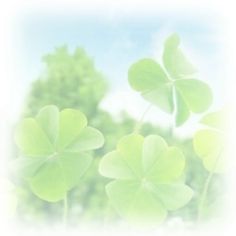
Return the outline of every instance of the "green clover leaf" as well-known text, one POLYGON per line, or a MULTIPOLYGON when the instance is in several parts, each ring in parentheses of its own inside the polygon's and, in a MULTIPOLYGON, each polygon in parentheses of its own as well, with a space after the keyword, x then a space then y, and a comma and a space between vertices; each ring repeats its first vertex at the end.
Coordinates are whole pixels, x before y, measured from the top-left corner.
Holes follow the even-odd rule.
POLYGON ((224 125, 224 116, 223 111, 216 111, 218 112, 213 112, 206 115, 202 118, 201 123, 209 127, 196 132, 193 139, 193 143, 194 149, 197 154, 202 160, 204 167, 210 172, 217 173, 221 173, 225 170, 224 149, 224 135, 223 131, 224 125))
POLYGON ((166 39, 164 47, 163 58, 163 63, 170 76, 174 79, 178 79, 183 77, 186 76, 191 76, 191 75, 196 73, 197 71, 195 67, 190 63, 179 47, 180 43, 180 39, 178 35, 174 33, 166 39))
POLYGON ((123 218, 130 222, 137 223, 148 223, 146 224, 161 222, 166 218, 167 212, 179 209, 188 203, 192 197, 193 193, 191 189, 186 185, 180 182, 180 178, 183 172, 185 165, 185 159, 181 150, 176 147, 168 147, 164 139, 157 135, 150 135, 145 138, 138 134, 132 134, 122 138, 119 142, 116 150, 105 155, 100 162, 99 169, 100 174, 106 177, 115 179, 106 186, 106 191, 112 205, 123 218))
POLYGON ((188 61, 182 52, 179 48, 180 41, 178 35, 173 34, 166 40, 163 55, 163 63, 167 73, 165 71, 154 59, 142 59, 135 63, 129 68, 128 77, 129 82, 132 88, 137 91, 148 101, 159 107, 164 111, 168 113, 175 113, 175 122, 177 126, 182 125, 189 117, 191 112, 194 113, 202 113, 208 109, 212 102, 212 93, 208 85, 202 81, 194 79, 196 70, 188 61))
POLYGON ((54 202, 63 199, 66 193, 78 183, 81 177, 91 164, 92 159, 91 155, 85 152, 102 146, 104 142, 103 135, 97 130, 91 127, 87 126, 87 120, 84 114, 78 110, 70 109, 65 109, 60 112, 56 106, 50 105, 41 109, 35 118, 25 118, 18 126, 15 133, 15 140, 18 147, 22 151, 22 156, 15 161, 14 165, 28 182, 32 191, 40 198, 50 202, 54 202))
POLYGON ((220 130, 224 130, 225 126, 225 120, 227 112, 228 112, 226 108, 221 109, 223 110, 212 112, 207 114, 202 118, 200 122, 205 125, 211 127, 209 128, 214 128, 220 130))

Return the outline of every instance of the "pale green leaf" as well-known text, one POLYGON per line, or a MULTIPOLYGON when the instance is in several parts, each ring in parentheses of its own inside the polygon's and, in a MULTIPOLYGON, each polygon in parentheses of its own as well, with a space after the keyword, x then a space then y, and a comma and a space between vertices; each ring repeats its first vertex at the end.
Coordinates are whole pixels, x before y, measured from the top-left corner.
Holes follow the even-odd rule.
POLYGON ((185 159, 183 153, 176 147, 168 147, 164 139, 157 135, 150 135, 145 138, 136 134, 124 136, 118 144, 117 150, 107 154, 101 159, 99 170, 101 174, 107 177, 117 179, 107 185, 106 190, 109 198, 113 206, 124 219, 132 223, 149 224, 161 222, 166 218, 167 210, 175 210, 181 208, 189 202, 192 196, 192 192, 190 188, 183 184, 178 183, 185 167, 185 159), (171 199, 175 193, 177 199, 171 199), (165 194, 168 195, 164 200, 165 194), (174 191, 180 191, 177 193, 174 191))
POLYGON ((87 119, 83 113, 77 110, 71 109, 65 109, 60 112, 59 125, 59 133, 58 138, 56 142, 56 147, 61 150, 65 148, 68 145, 75 140, 82 130, 86 127, 87 123, 87 119))
POLYGON ((197 132, 194 137, 193 142, 194 147, 197 154, 201 157, 207 156, 212 154, 215 153, 216 150, 218 150, 218 152, 222 149, 223 145, 223 141, 222 136, 219 132, 213 130, 205 129, 197 132))
POLYGON ((156 183, 168 183, 176 180, 182 175, 185 165, 185 160, 184 156, 182 152, 179 148, 175 147, 169 147, 166 152, 165 152, 161 155, 156 158, 158 158, 156 162, 150 170, 146 175, 146 178, 150 181, 156 183))
POLYGON ((26 156, 34 157, 43 156, 49 155, 53 153, 53 147, 48 138, 42 129, 35 120, 31 118, 26 118, 28 119, 25 119, 17 126, 15 134, 15 141, 17 145, 26 156))
POLYGON ((175 90, 176 100, 176 110, 175 119, 175 123, 177 127, 181 125, 189 118, 190 114, 189 110, 185 102, 180 94, 177 90, 175 90))
POLYGON ((191 188, 184 184, 157 184, 155 187, 155 193, 156 193, 158 197, 164 205, 167 210, 172 211, 176 210, 186 205, 191 199, 193 195, 193 192, 191 188))
POLYGON ((55 202, 60 200, 65 197, 66 192, 76 185, 77 185, 81 177, 85 172, 88 168, 91 163, 92 159, 89 155, 82 153, 62 153, 60 154, 56 154, 50 158, 42 165, 38 168, 34 174, 29 180, 30 185, 33 192, 40 198, 47 201, 51 202, 55 202))
POLYGON ((41 167, 39 172, 38 170, 37 173, 31 179, 29 183, 32 191, 36 195, 40 198, 47 201, 51 202, 55 202, 63 199, 68 189, 65 177, 61 167, 57 160, 53 160, 49 162, 41 167))
POLYGON ((20 158, 16 158, 16 160, 12 161, 10 165, 10 170, 15 174, 16 174, 21 177, 27 179, 31 178, 41 166, 45 163, 47 158, 45 157, 34 158, 26 157, 18 157, 20 158))
POLYGON ((99 147, 103 146, 104 142, 104 138, 101 132, 94 128, 90 127, 85 127, 73 142, 68 145, 66 149, 68 151, 75 152, 85 151, 99 148, 99 147))
POLYGON ((113 181, 106 186, 106 190, 109 197, 111 203, 121 216, 128 221, 135 224, 139 224, 140 226, 145 225, 155 224, 156 225, 160 223, 166 218, 167 212, 160 201, 147 189, 139 183, 134 181, 113 181))
POLYGON ((128 166, 136 176, 141 176, 142 174, 142 153, 143 137, 140 135, 136 134, 132 134, 124 137, 118 142, 117 149, 121 154, 123 159, 127 164, 128 166))
POLYGON ((167 144, 163 138, 159 136, 155 135, 148 135, 144 140, 142 154, 142 161, 144 173, 148 172, 158 160, 158 157, 162 155, 167 149, 168 148, 167 144))
POLYGON ((201 130, 196 133, 194 137, 193 142, 194 149, 197 154, 203 161, 203 163, 205 167, 208 171, 217 172, 222 172, 224 168, 224 160, 223 156, 224 140, 222 134, 214 130, 206 129, 205 130, 201 130))
POLYGON ((149 59, 142 59, 131 66, 128 73, 129 82, 131 86, 132 87, 136 90, 142 92, 148 91, 153 89, 153 88, 157 87, 162 84, 168 82, 168 79, 165 73, 159 64, 154 61, 155 60, 149 59))
POLYGON ((171 113, 173 112, 173 106, 174 108, 173 101, 173 87, 171 84, 165 83, 167 84, 158 85, 160 86, 156 87, 149 91, 143 92, 142 95, 146 100, 156 105, 166 112, 171 113))
POLYGON ((194 112, 195 113, 200 113, 206 111, 210 106, 212 102, 212 93, 208 85, 205 83, 199 80, 193 79, 181 79, 175 81, 175 85, 177 90, 180 94, 187 105, 190 111, 194 112))
POLYGON ((206 169, 211 172, 219 173, 223 173, 224 172, 226 167, 225 164, 225 158, 224 154, 220 152, 221 153, 217 152, 219 153, 216 153, 209 155, 204 158, 203 159, 203 164, 206 169))
POLYGON ((179 36, 177 34, 173 34, 166 39, 163 56, 163 63, 168 73, 172 79, 168 78, 164 71, 158 63, 151 59, 143 59, 133 64, 129 70, 129 82, 132 88, 140 92, 144 99, 157 106, 165 112, 173 114, 174 112, 176 126, 182 125, 189 117, 191 113, 200 113, 206 111, 210 106, 212 102, 212 94, 208 85, 201 81, 194 79, 190 79, 196 71, 192 64, 188 60, 179 48, 180 42, 179 36), (176 94, 175 96, 173 90, 175 90, 176 94))
POLYGON ((58 161, 61 167, 61 176, 65 179, 66 187, 67 185, 67 190, 69 190, 79 183, 79 181, 89 167, 92 161, 92 157, 89 155, 85 153, 70 153, 66 152, 58 155, 58 161))
POLYGON ((49 105, 47 106, 46 106, 41 109, 36 117, 36 119, 40 126, 48 137, 51 143, 54 144, 56 140, 58 135, 59 121, 59 111, 57 107, 53 105, 49 105))
POLYGON ((100 162, 99 169, 100 174, 109 178, 120 179, 134 179, 136 178, 135 174, 132 169, 131 169, 123 158, 121 154, 117 151, 112 151, 104 156, 100 162))
POLYGON ((135 196, 135 192, 140 188, 140 182, 136 180, 131 181, 121 180, 115 180, 117 181, 113 181, 106 185, 106 191, 110 201, 113 206, 120 215, 124 217, 128 212, 129 207, 131 202, 133 201, 135 196))
POLYGON ((213 128, 220 129, 222 129, 224 126, 225 118, 225 114, 223 113, 223 109, 222 111, 210 112, 212 113, 207 114, 201 119, 201 123, 213 128))
POLYGON ((25 158, 20 158, 15 161, 15 168, 17 172, 29 181, 30 186, 33 192, 40 198, 50 202, 60 201, 70 189, 77 185, 81 177, 91 164, 92 157, 82 152, 95 149, 103 145, 104 139, 101 133, 97 130, 91 127, 86 127, 87 124, 87 120, 84 114, 77 110, 69 109, 62 110, 59 114, 58 109, 54 106, 45 106, 39 113, 35 119, 30 118, 23 120, 17 129, 16 134, 16 140, 17 144, 22 150, 25 158))
POLYGON ((168 37, 165 43, 163 55, 163 62, 166 69, 170 75, 173 79, 177 79, 182 78, 186 76, 192 75, 192 74, 197 72, 196 68, 190 63, 186 57, 179 48, 180 40, 178 35, 177 34, 173 34, 169 37, 168 37))

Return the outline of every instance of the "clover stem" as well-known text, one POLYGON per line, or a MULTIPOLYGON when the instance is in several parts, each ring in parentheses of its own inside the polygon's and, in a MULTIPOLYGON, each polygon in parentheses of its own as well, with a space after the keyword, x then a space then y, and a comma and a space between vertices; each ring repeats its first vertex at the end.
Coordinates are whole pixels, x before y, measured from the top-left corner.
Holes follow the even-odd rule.
POLYGON ((143 123, 145 117, 147 113, 148 113, 152 106, 152 104, 149 104, 148 106, 143 113, 140 119, 137 123, 134 129, 134 133, 138 133, 137 134, 139 133, 143 123))
POLYGON ((208 191, 210 185, 214 172, 215 171, 211 171, 208 176, 204 184, 203 190, 201 194, 199 203, 198 207, 198 211, 197 220, 199 222, 201 220, 203 213, 204 206, 205 204, 208 191))
POLYGON ((207 178, 204 184, 203 190, 201 194, 199 203, 198 208, 198 213, 197 220, 199 223, 201 219, 203 214, 204 205, 206 201, 207 195, 212 178, 216 169, 217 168, 220 157, 222 154, 223 150, 221 150, 214 164, 214 167, 212 169, 209 173, 207 178))
POLYGON ((66 193, 64 198, 63 201, 63 223, 65 227, 67 226, 68 214, 68 202, 67 193, 66 193))
POLYGON ((172 88, 173 100, 173 109, 172 122, 170 128, 170 135, 171 141, 173 140, 174 136, 174 131, 176 127, 175 116, 176 116, 177 108, 176 95, 176 91, 174 87, 172 88))

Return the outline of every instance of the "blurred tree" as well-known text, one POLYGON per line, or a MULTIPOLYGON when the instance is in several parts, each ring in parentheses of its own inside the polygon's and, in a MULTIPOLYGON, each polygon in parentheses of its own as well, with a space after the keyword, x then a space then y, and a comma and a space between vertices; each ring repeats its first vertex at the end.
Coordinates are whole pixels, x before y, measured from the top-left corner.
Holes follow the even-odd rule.
POLYGON ((103 75, 96 69, 92 60, 87 55, 83 49, 79 48, 72 54, 68 53, 67 47, 64 46, 56 49, 54 53, 44 56, 43 61, 46 66, 42 75, 32 84, 32 88, 26 101, 26 105, 24 113, 25 116, 31 116, 36 114, 40 108, 49 104, 53 104, 57 106, 61 109, 70 107, 71 108, 76 108, 82 110, 90 119, 97 111, 99 103, 104 96, 107 90, 107 83, 103 75))

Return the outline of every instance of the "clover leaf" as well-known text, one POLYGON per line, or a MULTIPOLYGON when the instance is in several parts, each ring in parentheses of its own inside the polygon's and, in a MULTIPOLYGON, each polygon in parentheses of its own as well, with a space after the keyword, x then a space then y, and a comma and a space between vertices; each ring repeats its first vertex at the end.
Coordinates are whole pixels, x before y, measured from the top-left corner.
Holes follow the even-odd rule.
POLYGON ((165 70, 155 60, 146 58, 142 59, 135 63, 129 68, 128 77, 129 82, 132 88, 137 91, 148 101, 159 107, 164 111, 171 114, 175 113, 175 122, 177 126, 182 125, 189 117, 191 112, 194 113, 202 113, 208 109, 212 102, 212 93, 209 87, 205 82, 195 79, 196 70, 187 59, 179 48, 180 40, 177 34, 173 34, 166 40, 163 55, 163 62, 165 70))
POLYGON ((224 139, 225 139, 223 131, 224 123, 224 115, 221 110, 216 112, 213 112, 206 115, 202 118, 201 123, 210 127, 203 129, 196 132, 193 139, 193 143, 194 149, 198 156, 202 159, 204 167, 209 171, 215 173, 220 173, 224 171, 225 164, 224 155, 224 139))
POLYGON ((180 181, 185 165, 185 159, 183 154, 179 148, 175 147, 169 147, 163 138, 157 135, 150 135, 145 138, 138 134, 132 134, 122 138, 118 143, 117 149, 105 155, 100 162, 99 169, 100 174, 114 180, 106 185, 106 191, 112 205, 123 218, 129 222, 146 224, 161 222, 166 218, 168 211, 173 211, 182 207, 188 203, 192 197, 193 193, 189 187, 180 181))
POLYGON ((221 110, 217 111, 206 114, 201 120, 200 122, 205 125, 209 126, 210 128, 214 128, 219 130, 223 130, 225 127, 225 113, 227 113, 226 107, 221 110))
POLYGON ((196 68, 190 63, 179 47, 180 43, 180 39, 178 35, 174 33, 166 39, 164 46, 163 58, 163 62, 166 69, 171 77, 174 79, 182 78, 184 76, 190 76, 195 73, 197 72, 196 68))
POLYGON ((91 156, 87 151, 101 147, 104 141, 103 135, 97 130, 91 127, 87 126, 87 120, 84 114, 78 110, 70 109, 65 109, 60 112, 56 106, 50 105, 41 109, 35 118, 27 118, 20 122, 16 129, 15 136, 16 143, 22 153, 22 157, 16 159, 14 166, 22 173, 20 173, 28 182, 32 191, 40 198, 47 201, 52 202, 58 201, 64 198, 65 194, 72 188, 76 186, 81 177, 89 167, 92 160, 91 156))

